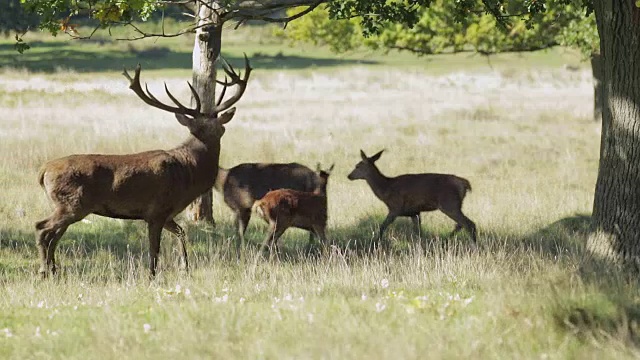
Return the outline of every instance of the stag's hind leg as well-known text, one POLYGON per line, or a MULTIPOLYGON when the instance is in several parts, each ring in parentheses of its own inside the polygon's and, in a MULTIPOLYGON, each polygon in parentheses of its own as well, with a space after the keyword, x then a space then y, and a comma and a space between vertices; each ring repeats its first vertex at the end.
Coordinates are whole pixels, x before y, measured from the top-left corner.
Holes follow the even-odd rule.
POLYGON ((187 273, 189 270, 188 257, 187 253, 186 244, 186 234, 182 228, 172 219, 167 221, 164 225, 164 229, 172 233, 178 237, 180 245, 181 257, 182 262, 181 266, 187 273))
POLYGON ((54 276, 57 270, 55 260, 55 250, 58 242, 66 231, 68 226, 84 218, 87 214, 78 215, 64 208, 60 207, 55 210, 53 214, 47 218, 36 223, 36 244, 38 248, 41 264, 39 272, 43 278, 46 278, 50 271, 54 276))

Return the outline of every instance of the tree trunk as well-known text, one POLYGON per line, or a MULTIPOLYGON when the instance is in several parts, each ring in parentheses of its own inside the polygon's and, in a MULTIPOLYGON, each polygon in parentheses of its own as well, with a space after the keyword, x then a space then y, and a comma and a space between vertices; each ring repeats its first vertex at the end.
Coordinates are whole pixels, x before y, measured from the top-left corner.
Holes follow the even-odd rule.
POLYGON ((600 52, 602 59, 602 84, 603 88, 602 129, 599 168, 595 192, 593 215, 594 233, 590 236, 587 247, 596 258, 632 266, 637 269, 640 264, 640 10, 635 5, 633 0, 596 0, 594 3, 597 25, 600 38, 600 52))
MULTIPOLYGON (((201 111, 207 113, 212 113, 215 105, 215 83, 216 77, 215 62, 220 54, 221 48, 221 43, 222 23, 211 9, 218 9, 220 7, 216 0, 211 0, 207 5, 201 4, 198 10, 198 25, 209 22, 214 26, 199 27, 196 32, 193 54, 192 64, 193 72, 193 85, 197 92, 202 102, 201 111)), ((212 210, 212 192, 209 190, 193 202, 188 208, 186 213, 189 220, 194 221, 203 221, 215 225, 212 210)), ((218 174, 212 174, 213 177, 218 174)))
POLYGON ((594 110, 593 115, 594 121, 599 122, 602 120, 603 94, 603 85, 602 80, 603 73, 601 61, 601 55, 597 53, 593 53, 591 56, 591 60, 592 72, 594 91, 594 110))

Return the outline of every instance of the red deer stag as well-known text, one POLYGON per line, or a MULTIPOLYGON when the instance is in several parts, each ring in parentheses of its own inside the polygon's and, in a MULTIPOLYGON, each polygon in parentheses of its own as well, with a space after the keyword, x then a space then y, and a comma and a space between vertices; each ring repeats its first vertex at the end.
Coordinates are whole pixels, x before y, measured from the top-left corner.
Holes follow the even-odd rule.
POLYGON ((382 241, 382 236, 389 225, 399 216, 410 216, 419 234, 420 228, 420 212, 439 210, 456 222, 456 226, 452 234, 453 235, 464 227, 468 230, 475 244, 476 240, 476 226, 469 218, 464 215, 461 209, 463 201, 467 191, 471 191, 471 186, 468 180, 454 175, 429 173, 419 174, 407 174, 394 177, 385 177, 374 163, 381 157, 383 150, 369 158, 361 149, 360 154, 362 159, 348 176, 348 180, 364 179, 378 198, 385 203, 388 209, 388 215, 380 226, 378 236, 378 241, 382 241))
POLYGON ((321 171, 318 175, 319 183, 313 192, 300 191, 289 189, 281 189, 269 191, 263 198, 255 202, 252 209, 269 224, 269 229, 262 246, 262 251, 271 250, 288 227, 296 227, 310 231, 309 246, 314 234, 320 239, 325 248, 329 245, 325 233, 327 221, 327 198, 326 194, 328 179, 333 166, 327 171, 321 171))
POLYGON ((269 191, 283 188, 307 192, 312 192, 326 185, 326 178, 333 168, 333 164, 328 170, 322 170, 319 163, 316 171, 297 163, 244 163, 229 169, 219 168, 217 179, 214 186, 216 190, 222 194, 225 202, 235 212, 235 220, 238 236, 236 243, 237 253, 244 242, 244 235, 250 219, 252 206, 256 200, 260 199, 269 191))
POLYGON ((195 101, 195 108, 186 108, 165 88, 166 93, 176 106, 167 105, 159 101, 149 91, 147 86, 146 93, 140 84, 140 65, 136 67, 133 79, 125 69, 123 74, 130 82, 129 88, 142 100, 149 105, 175 114, 179 123, 189 129, 191 135, 182 145, 170 150, 155 150, 135 154, 117 155, 86 154, 69 156, 47 162, 40 171, 39 182, 55 206, 53 213, 47 218, 36 223, 37 243, 41 260, 40 272, 45 278, 50 270, 55 275, 56 267, 54 255, 57 243, 69 226, 90 214, 95 214, 112 218, 144 220, 147 224, 150 247, 149 269, 152 277, 156 274, 161 235, 163 228, 179 237, 183 267, 188 270, 185 233, 173 218, 198 196, 212 187, 217 176, 221 136, 225 133, 224 125, 232 119, 236 108, 231 108, 243 95, 252 69, 245 54, 245 72, 243 77, 224 61, 224 69, 231 80, 220 83, 223 89, 211 113, 201 113, 201 101, 194 88, 188 84, 195 101), (223 102, 225 90, 232 85, 238 85, 236 93, 223 102))

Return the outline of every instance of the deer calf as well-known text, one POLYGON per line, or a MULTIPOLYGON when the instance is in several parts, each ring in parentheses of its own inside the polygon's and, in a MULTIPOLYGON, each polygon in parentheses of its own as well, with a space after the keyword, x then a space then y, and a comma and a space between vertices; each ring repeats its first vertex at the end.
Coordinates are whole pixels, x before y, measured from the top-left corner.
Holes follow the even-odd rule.
POLYGON ((326 180, 333 168, 333 164, 328 170, 322 170, 318 163, 316 171, 297 163, 244 163, 229 169, 219 169, 214 188, 223 195, 225 203, 235 212, 235 222, 238 235, 236 246, 238 252, 244 241, 244 235, 250 219, 253 205, 255 201, 264 197, 270 190, 289 189, 305 192, 312 192, 318 189, 326 192, 326 180))
POLYGON ((216 104, 208 104, 209 111, 201 111, 201 101, 194 88, 189 84, 195 103, 195 108, 186 108, 166 90, 167 94, 176 106, 165 105, 140 85, 140 67, 139 64, 132 79, 125 69, 124 74, 130 82, 129 88, 148 105, 174 113, 179 123, 190 130, 190 136, 183 144, 170 150, 158 150, 122 155, 87 154, 64 157, 47 162, 40 171, 39 182, 55 206, 55 210, 49 217, 36 223, 36 235, 41 261, 40 273, 45 277, 51 272, 55 274, 56 268, 54 253, 58 242, 69 226, 90 214, 95 214, 112 218, 144 220, 147 224, 150 247, 149 269, 152 276, 156 274, 162 229, 177 235, 180 241, 183 265, 188 270, 185 233, 173 219, 190 203, 214 185, 218 168, 221 136, 225 133, 224 125, 232 119, 236 109, 230 107, 240 99, 246 87, 251 70, 248 60, 245 56, 245 74, 242 78, 227 63, 224 70, 232 79, 223 86, 238 85, 238 92, 223 102, 224 89, 216 104))
POLYGON ((453 235, 464 227, 468 230, 475 244, 476 240, 476 226, 469 218, 464 215, 461 209, 467 191, 471 191, 471 186, 468 180, 454 175, 429 173, 400 175, 396 177, 387 177, 382 174, 375 164, 382 154, 384 150, 368 158, 361 149, 360 154, 362 159, 348 176, 348 180, 364 179, 378 198, 385 203, 388 209, 388 215, 380 226, 377 240, 381 241, 384 233, 388 226, 399 216, 410 217, 419 233, 420 227, 420 212, 439 210, 456 222, 456 226, 452 234, 453 235))
POLYGON ((307 192, 288 189, 281 189, 269 191, 262 199, 256 201, 252 207, 253 211, 263 218, 269 225, 269 229, 262 246, 262 251, 271 250, 288 227, 295 227, 310 231, 309 246, 314 234, 319 238, 324 247, 329 245, 325 232, 328 218, 327 211, 327 201, 326 188, 330 173, 323 171, 318 175, 321 181, 318 187, 312 192, 307 192))

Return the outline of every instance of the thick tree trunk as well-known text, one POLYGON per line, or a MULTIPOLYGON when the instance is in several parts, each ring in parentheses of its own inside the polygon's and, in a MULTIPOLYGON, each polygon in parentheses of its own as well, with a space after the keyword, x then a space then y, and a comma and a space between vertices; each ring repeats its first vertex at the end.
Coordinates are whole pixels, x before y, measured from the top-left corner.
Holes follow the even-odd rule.
POLYGON ((594 121, 599 122, 602 120, 603 97, 603 85, 602 80, 603 73, 601 61, 601 55, 597 53, 593 53, 591 56, 591 61, 593 81, 594 91, 594 110, 593 115, 594 121))
MULTIPOLYGON (((196 33, 193 54, 192 66, 193 70, 193 85, 201 99, 202 103, 202 111, 208 113, 212 113, 215 105, 215 81, 216 77, 215 62, 220 54, 221 44, 222 23, 211 9, 216 9, 220 6, 215 0, 211 0, 207 5, 200 5, 198 12, 199 24, 203 23, 212 22, 214 26, 199 27, 196 33)), ((193 202, 188 208, 186 213, 189 220, 196 221, 203 221, 211 224, 215 224, 212 212, 212 192, 209 190, 193 202)))
POLYGON ((633 0, 594 0, 597 25, 601 43, 603 100, 602 127, 599 170, 596 186, 593 212, 594 234, 589 238, 588 248, 596 257, 636 267, 640 264, 640 10, 635 5, 633 0))

